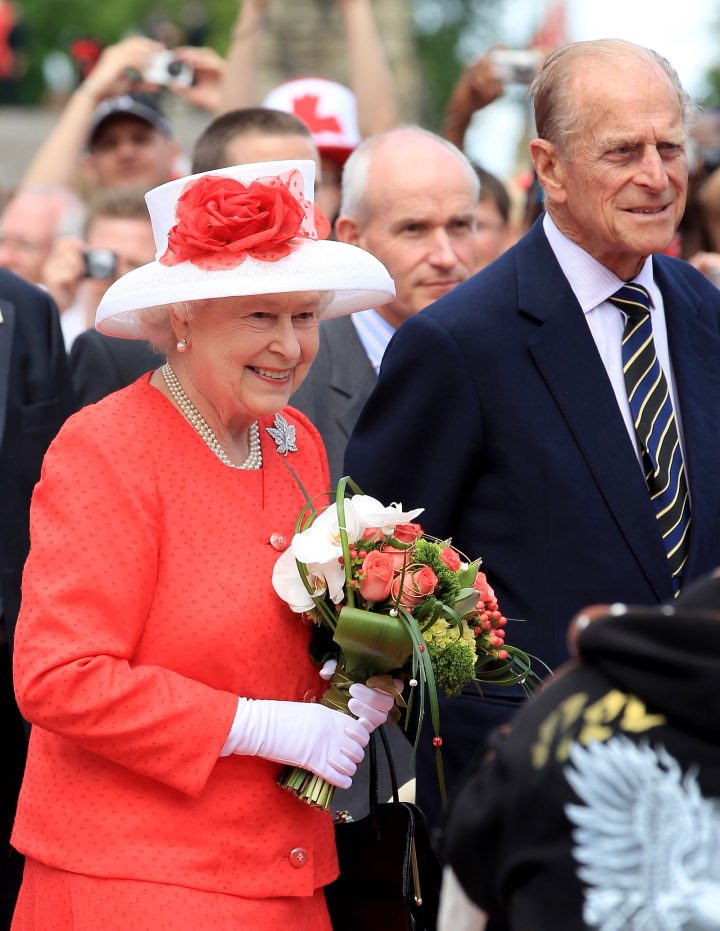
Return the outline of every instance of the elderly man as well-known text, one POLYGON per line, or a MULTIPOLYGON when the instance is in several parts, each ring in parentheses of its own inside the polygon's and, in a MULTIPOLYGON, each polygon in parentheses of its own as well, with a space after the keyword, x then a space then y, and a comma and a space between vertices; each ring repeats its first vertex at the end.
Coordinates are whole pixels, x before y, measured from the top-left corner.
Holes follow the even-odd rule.
MULTIPOLYGON (((689 265, 663 255, 683 212, 687 184, 686 121, 689 101, 669 63, 654 53, 624 41, 606 40, 571 44, 552 55, 532 87, 538 137, 530 144, 534 164, 545 193, 547 212, 519 243, 467 283, 404 325, 388 350, 378 386, 366 406, 347 450, 346 469, 369 495, 424 508, 425 530, 453 542, 470 556, 481 556, 504 615, 526 621, 507 625, 507 639, 555 667, 566 659, 565 624, 585 604, 615 601, 645 605, 673 597, 683 583, 720 564, 720 429, 720 292, 689 265)), ((488 729, 506 719, 522 697, 469 691, 441 708, 443 748, 449 787, 488 729)), ((418 799, 430 810, 437 806, 432 745, 428 738, 418 754, 418 799)))
POLYGON ((321 432, 327 451, 333 483, 341 476, 345 446, 364 403, 375 386, 384 351, 396 329, 406 320, 469 277, 476 261, 475 216, 480 184, 470 162, 450 143, 419 127, 406 127, 368 138, 348 159, 343 174, 343 198, 335 229, 337 239, 365 248, 384 263, 396 283, 397 298, 385 306, 321 324, 320 351, 303 386, 293 397, 292 404, 305 412, 321 432))
POLYGON ((59 188, 29 188, 17 192, 10 200, 0 214, 0 268, 6 268, 33 284, 41 283, 43 263, 47 260, 57 236, 78 233, 82 227, 85 211, 83 204, 72 192, 59 188))

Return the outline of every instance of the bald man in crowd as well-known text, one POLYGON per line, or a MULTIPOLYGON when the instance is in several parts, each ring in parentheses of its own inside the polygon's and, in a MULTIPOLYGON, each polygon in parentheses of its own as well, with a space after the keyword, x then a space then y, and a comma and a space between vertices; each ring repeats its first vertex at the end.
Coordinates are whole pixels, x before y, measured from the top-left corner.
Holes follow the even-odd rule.
POLYGON ((345 447, 362 407, 374 388, 385 348, 403 322, 468 278, 476 264, 475 217, 480 184, 470 163, 454 145, 426 130, 411 126, 370 137, 353 152, 343 170, 341 211, 335 225, 336 239, 364 248, 384 263, 396 283, 396 299, 382 307, 321 323, 319 351, 307 378, 290 403, 305 412, 321 433, 327 451, 333 484, 342 476, 345 447))

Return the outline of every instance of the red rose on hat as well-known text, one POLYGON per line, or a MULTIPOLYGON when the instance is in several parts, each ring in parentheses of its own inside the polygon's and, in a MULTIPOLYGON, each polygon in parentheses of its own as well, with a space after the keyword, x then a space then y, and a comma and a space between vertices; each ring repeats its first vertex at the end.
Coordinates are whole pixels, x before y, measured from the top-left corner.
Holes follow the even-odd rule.
POLYGON ((187 261, 200 268, 210 271, 235 268, 249 255, 262 261, 276 261, 291 253, 290 241, 296 237, 319 238, 327 221, 321 213, 314 223, 308 221, 308 211, 313 205, 303 199, 301 172, 292 172, 286 181, 276 176, 253 181, 247 186, 231 178, 218 175, 204 175, 188 185, 178 199, 176 207, 177 224, 169 231, 167 250, 160 259, 161 264, 171 266, 187 261))

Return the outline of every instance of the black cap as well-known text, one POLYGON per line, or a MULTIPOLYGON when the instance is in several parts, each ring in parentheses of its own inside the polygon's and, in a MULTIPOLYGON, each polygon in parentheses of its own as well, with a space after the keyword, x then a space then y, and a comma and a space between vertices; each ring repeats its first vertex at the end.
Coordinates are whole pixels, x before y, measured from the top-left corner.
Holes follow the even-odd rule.
POLYGON ((119 115, 129 115, 142 120, 169 138, 173 136, 171 125, 163 114, 155 97, 146 94, 140 95, 124 94, 113 98, 109 98, 98 105, 92 119, 88 135, 87 145, 88 149, 92 147, 99 131, 109 118, 119 115))

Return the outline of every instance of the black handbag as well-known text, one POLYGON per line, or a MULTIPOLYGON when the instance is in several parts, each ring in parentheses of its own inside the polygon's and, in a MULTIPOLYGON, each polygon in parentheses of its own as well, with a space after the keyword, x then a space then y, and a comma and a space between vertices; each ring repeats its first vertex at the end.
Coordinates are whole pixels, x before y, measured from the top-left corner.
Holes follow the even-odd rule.
POLYGON ((370 769, 370 814, 356 821, 344 820, 341 813, 335 823, 335 835, 341 876, 324 889, 334 931, 435 931, 441 880, 441 866, 432 845, 427 824, 421 811, 416 805, 399 801, 397 779, 387 738, 381 726, 371 737, 369 747, 370 769), (388 760, 394 801, 383 803, 378 802, 378 773, 376 737, 378 733, 388 760))

